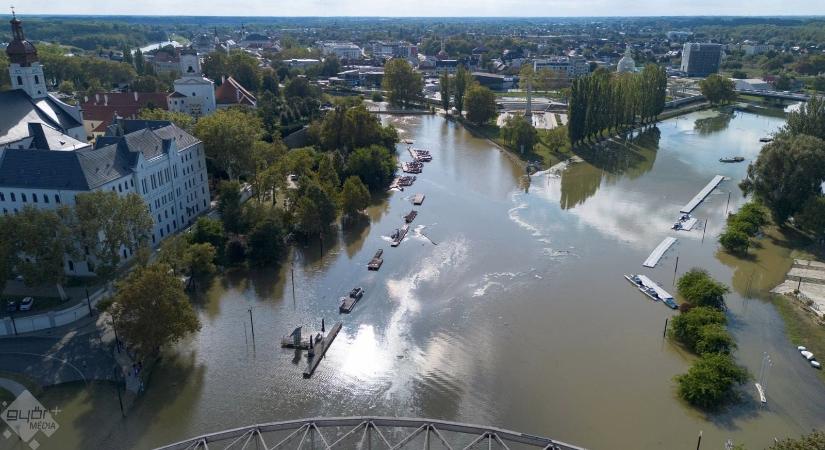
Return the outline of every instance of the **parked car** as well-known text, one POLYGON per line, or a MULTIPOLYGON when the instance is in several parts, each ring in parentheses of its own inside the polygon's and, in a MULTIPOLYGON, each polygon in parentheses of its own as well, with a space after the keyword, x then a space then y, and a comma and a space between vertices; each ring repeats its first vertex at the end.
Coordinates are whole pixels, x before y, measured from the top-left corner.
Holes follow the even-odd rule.
POLYGON ((28 311, 32 309, 34 299, 31 297, 26 297, 20 302, 19 309, 21 311, 28 311))
POLYGON ((16 312, 17 310, 17 302, 13 300, 9 300, 6 304, 6 311, 9 312, 16 312))

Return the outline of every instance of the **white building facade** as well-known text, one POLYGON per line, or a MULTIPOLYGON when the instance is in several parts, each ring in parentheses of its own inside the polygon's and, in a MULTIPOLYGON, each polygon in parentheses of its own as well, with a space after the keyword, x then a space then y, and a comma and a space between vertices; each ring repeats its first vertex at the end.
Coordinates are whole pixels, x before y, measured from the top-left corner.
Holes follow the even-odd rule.
POLYGON ((180 60, 180 68, 181 78, 174 81, 174 92, 168 96, 168 106, 170 111, 185 113, 195 118, 212 114, 216 111, 215 87, 213 81, 204 77, 201 71, 200 59, 194 48, 188 48, 181 51, 180 60))

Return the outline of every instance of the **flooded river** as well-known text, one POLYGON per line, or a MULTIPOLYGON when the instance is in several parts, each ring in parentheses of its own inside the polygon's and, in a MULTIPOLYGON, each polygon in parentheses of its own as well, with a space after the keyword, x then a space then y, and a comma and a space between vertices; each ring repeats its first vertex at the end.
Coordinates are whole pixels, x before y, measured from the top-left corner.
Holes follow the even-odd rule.
MULTIPOLYGON (((323 246, 300 247, 281 269, 231 274, 218 281, 197 305, 204 329, 179 345, 154 373, 148 390, 122 422, 111 387, 80 390, 72 385, 49 390, 43 397, 62 408, 61 430, 41 448, 148 448, 202 433, 255 423, 314 416, 366 415, 421 416, 492 425, 550 437, 595 449, 693 449, 699 432, 704 431, 703 448, 721 448, 728 438, 752 448, 767 447, 775 436, 797 435, 825 424, 825 387, 784 336, 782 322, 765 294, 789 268, 788 251, 781 240, 767 240, 755 259, 744 262, 717 252, 726 208, 735 209, 744 201, 736 185, 748 164, 719 164, 720 156, 740 155, 752 161, 761 149, 758 139, 782 126, 782 118, 740 112, 733 114, 704 111, 666 121, 646 131, 624 150, 594 152, 559 174, 541 172, 525 184, 522 167, 490 143, 439 117, 386 117, 419 147, 430 149, 434 157, 412 188, 377 199, 369 210, 370 222, 346 228, 323 246), (645 273, 671 291, 677 255, 679 273, 699 265, 733 288, 727 299, 740 362, 758 375, 763 352, 769 352, 774 363, 767 386, 769 406, 758 407, 752 385, 746 386, 744 403, 722 414, 705 416, 677 399, 673 377, 686 371, 694 357, 661 338, 665 320, 674 313, 661 304, 653 304, 621 278, 624 273, 645 273), (311 380, 301 378, 304 362, 276 344, 298 324, 319 329, 322 316, 328 326, 341 319, 344 328, 311 380), (669 230, 679 211, 716 173, 730 177, 694 213, 709 226, 684 233, 669 230), (427 196, 406 240, 397 249, 389 246, 388 237, 412 208, 410 198, 417 192, 427 196), (337 299, 356 285, 367 290, 351 315, 338 317, 337 299), (654 270, 640 264, 666 235, 679 239, 654 270), (367 272, 365 265, 378 248, 384 248, 385 263, 379 272, 367 272), (255 332, 254 346, 248 321, 251 307, 255 332)), ((401 160, 410 159, 401 145, 401 160)))

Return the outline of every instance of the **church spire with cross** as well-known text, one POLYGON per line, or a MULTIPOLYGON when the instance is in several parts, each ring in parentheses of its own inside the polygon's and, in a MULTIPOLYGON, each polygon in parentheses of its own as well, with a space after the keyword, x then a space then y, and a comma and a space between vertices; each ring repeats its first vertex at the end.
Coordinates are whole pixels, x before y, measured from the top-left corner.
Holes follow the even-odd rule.
POLYGON ((33 98, 41 98, 48 95, 45 83, 45 79, 35 46, 25 39, 21 20, 16 17, 16 12, 12 6, 13 17, 11 21, 12 39, 6 48, 6 53, 9 60, 9 71, 12 89, 21 89, 25 91, 33 98))

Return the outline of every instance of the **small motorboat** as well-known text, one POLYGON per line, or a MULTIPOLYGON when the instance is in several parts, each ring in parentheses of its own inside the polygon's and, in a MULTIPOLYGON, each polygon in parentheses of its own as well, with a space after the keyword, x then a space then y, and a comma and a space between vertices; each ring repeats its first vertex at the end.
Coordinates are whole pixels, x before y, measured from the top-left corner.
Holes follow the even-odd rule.
POLYGON ((361 287, 355 287, 350 291, 349 296, 351 298, 355 299, 359 299, 363 297, 365 290, 361 287))
POLYGON ((811 352, 806 350, 804 351, 800 351, 801 355, 809 361, 811 361, 815 359, 814 354, 811 352))
POLYGON ((804 351, 808 349, 804 346, 799 346, 798 345, 797 350, 801 352, 802 351, 804 351))
POLYGON ((766 143, 772 142, 773 140, 773 138, 769 137, 764 137, 759 139, 759 142, 766 143))
POLYGON ((735 163, 742 162, 746 159, 745 158, 740 156, 731 156, 727 157, 723 157, 719 159, 720 162, 725 163, 735 163))
POLYGON ((811 359, 810 364, 811 366, 817 369, 821 369, 821 365, 818 361, 812 360, 811 359))

